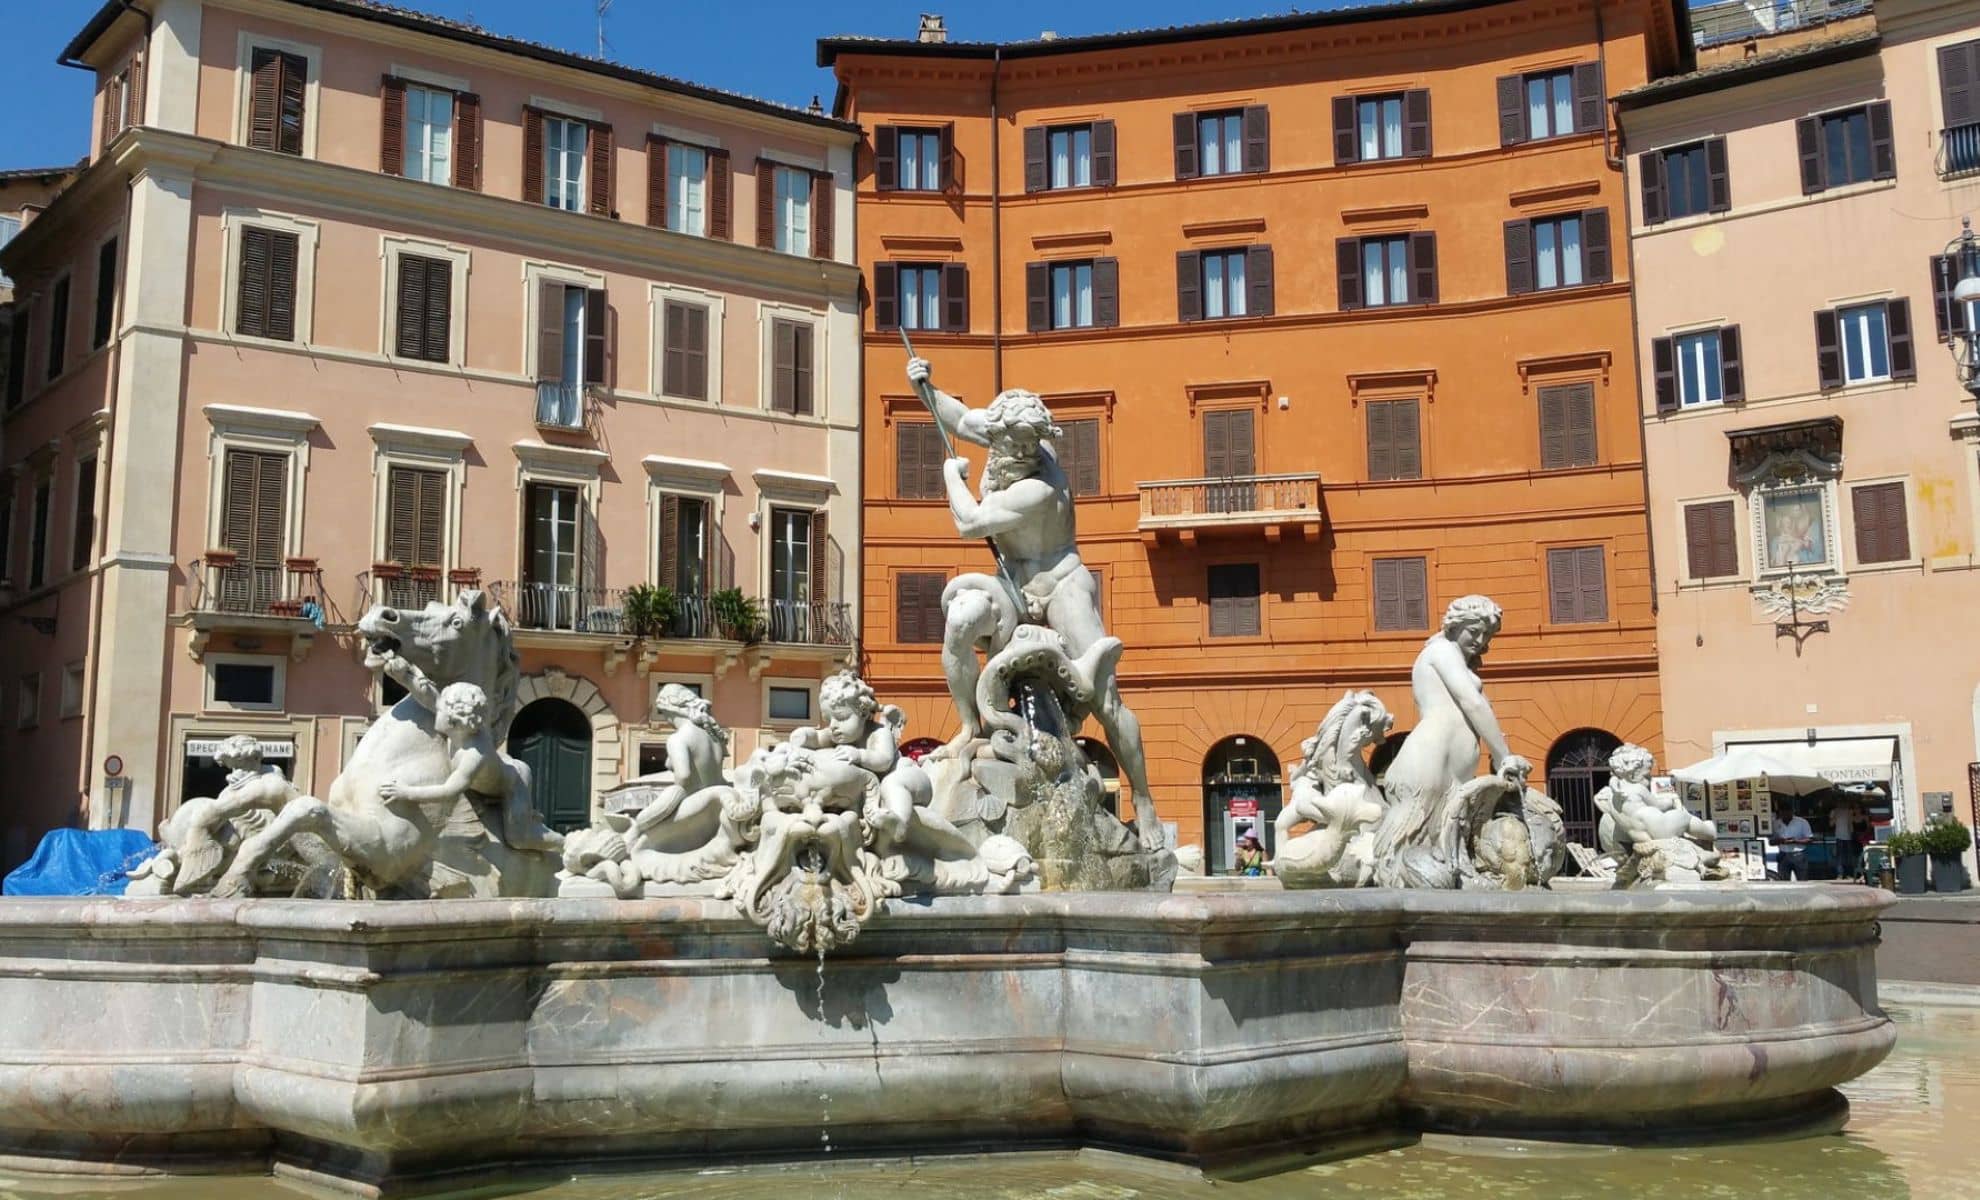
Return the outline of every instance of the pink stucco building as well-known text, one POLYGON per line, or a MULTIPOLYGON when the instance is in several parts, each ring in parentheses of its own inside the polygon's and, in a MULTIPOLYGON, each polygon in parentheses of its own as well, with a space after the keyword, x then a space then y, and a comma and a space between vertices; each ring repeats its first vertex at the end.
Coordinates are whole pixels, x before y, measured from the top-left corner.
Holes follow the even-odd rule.
POLYGON ((1878 0, 1873 17, 1860 5, 1807 8, 1820 27, 1735 42, 1702 55, 1698 73, 1641 86, 1618 99, 1628 161, 1646 441, 1668 760, 1679 767, 1735 745, 1759 743, 1839 783, 1866 785, 1878 813, 1884 795, 1902 827, 1949 808, 1970 823, 1969 764, 1980 759, 1980 656, 1969 629, 1980 600, 1980 422, 1944 342, 1980 315, 1952 310, 1939 257, 1980 203, 1980 9, 1962 0, 1878 0))
POLYGON ((600 789, 654 764, 653 691, 667 680, 695 686, 738 733, 734 752, 810 716, 818 680, 851 654, 858 621, 857 313, 850 183, 855 126, 358 0, 110 0, 64 52, 98 78, 92 158, 66 191, 0 255, 21 294, 4 428, 0 761, 9 865, 48 827, 74 823, 151 828, 183 798, 215 785, 214 739, 251 733, 308 788, 324 789, 383 698, 363 669, 348 625, 371 604, 411 605, 471 587, 490 591, 519 626, 526 681, 510 747, 537 766, 539 801, 560 824, 583 823, 600 789), (641 627, 623 589, 666 586, 680 601, 666 629, 641 627), (761 630, 739 628, 736 598, 760 602, 761 630))

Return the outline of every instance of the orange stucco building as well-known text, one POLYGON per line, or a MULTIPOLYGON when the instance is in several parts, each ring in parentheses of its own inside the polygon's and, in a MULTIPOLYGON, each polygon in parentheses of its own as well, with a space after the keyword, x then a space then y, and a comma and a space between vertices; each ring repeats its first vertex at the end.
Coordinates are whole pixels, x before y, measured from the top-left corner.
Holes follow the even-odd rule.
POLYGON ((903 375, 902 325, 944 389, 979 404, 1007 385, 1041 392, 1066 431, 1058 449, 1079 494, 1080 549, 1099 579, 1108 628, 1128 644, 1121 680, 1142 721, 1156 806, 1182 842, 1204 841, 1215 870, 1244 824, 1271 816, 1305 739, 1345 688, 1377 689, 1407 732, 1411 661, 1452 597, 1484 591, 1505 606, 1505 623, 1483 673, 1514 750, 1534 761, 1584 837, 1596 768, 1619 738, 1663 750, 1623 194, 1606 97, 1690 64, 1689 38, 1669 0, 1458 0, 1003 45, 950 42, 935 19, 913 40, 826 39, 819 54, 840 80, 836 112, 864 129, 856 172, 857 256, 865 275, 865 650, 869 679, 909 712, 911 736, 945 737, 956 725, 938 670, 941 582, 987 564, 985 548, 956 537, 939 482, 939 443, 903 375))

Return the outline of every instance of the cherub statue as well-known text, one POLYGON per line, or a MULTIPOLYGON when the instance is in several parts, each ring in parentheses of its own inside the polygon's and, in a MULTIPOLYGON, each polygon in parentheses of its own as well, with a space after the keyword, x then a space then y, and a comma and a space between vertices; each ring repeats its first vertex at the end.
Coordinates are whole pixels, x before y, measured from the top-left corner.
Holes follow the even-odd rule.
POLYGON ((1598 836, 1603 850, 1618 857, 1614 887, 1625 888, 1641 882, 1693 882, 1727 877, 1716 848, 1716 824, 1691 815, 1673 794, 1656 792, 1649 784, 1655 758, 1643 747, 1625 743, 1612 753, 1609 762, 1611 781, 1593 797, 1596 808, 1602 814, 1598 836))
POLYGON ((244 835, 258 829, 300 792, 276 765, 263 763, 259 739, 237 734, 224 740, 213 755, 230 772, 219 796, 191 798, 161 824, 160 835, 165 847, 131 874, 137 894, 187 894, 212 882, 226 864, 229 849, 244 835))
MULTIPOLYGON (((453 767, 445 781, 429 785, 408 785, 389 779, 379 784, 379 795, 388 805, 401 799, 417 804, 456 799, 470 791, 498 802, 505 842, 519 850, 557 850, 563 838, 543 824, 532 805, 527 767, 497 749, 489 718, 489 700, 483 689, 473 683, 457 682, 431 695, 436 729, 447 738, 453 767)), ((416 667, 393 672, 423 704, 433 686, 416 667)))
POLYGON ((933 789, 925 773, 898 749, 906 715, 896 706, 880 705, 871 687, 855 673, 844 671, 827 678, 820 686, 819 707, 825 725, 794 730, 789 738, 794 769, 813 775, 820 787, 849 804, 856 804, 872 831, 872 851, 882 857, 905 851, 911 830, 933 844, 925 848, 937 855, 973 852, 973 847, 952 825, 926 809, 933 789))

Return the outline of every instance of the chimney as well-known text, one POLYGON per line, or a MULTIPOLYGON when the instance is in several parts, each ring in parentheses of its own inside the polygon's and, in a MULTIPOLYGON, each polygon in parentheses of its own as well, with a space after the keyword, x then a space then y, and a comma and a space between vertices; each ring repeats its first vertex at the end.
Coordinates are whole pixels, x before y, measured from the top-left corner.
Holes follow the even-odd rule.
POLYGON ((947 33, 942 15, 934 13, 922 13, 920 17, 919 27, 916 40, 921 43, 947 43, 947 33))

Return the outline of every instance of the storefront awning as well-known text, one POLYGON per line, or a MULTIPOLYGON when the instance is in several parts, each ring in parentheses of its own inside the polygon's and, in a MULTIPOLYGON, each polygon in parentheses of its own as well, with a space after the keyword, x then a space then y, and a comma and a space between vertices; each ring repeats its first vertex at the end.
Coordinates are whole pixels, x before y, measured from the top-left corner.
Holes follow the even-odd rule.
POLYGON ((1818 740, 1812 743, 1802 740, 1751 742, 1728 742, 1725 748, 1751 747, 1795 765, 1803 772, 1823 778, 1834 784, 1876 783, 1889 784, 1894 777, 1897 754, 1896 739, 1891 736, 1818 740))

